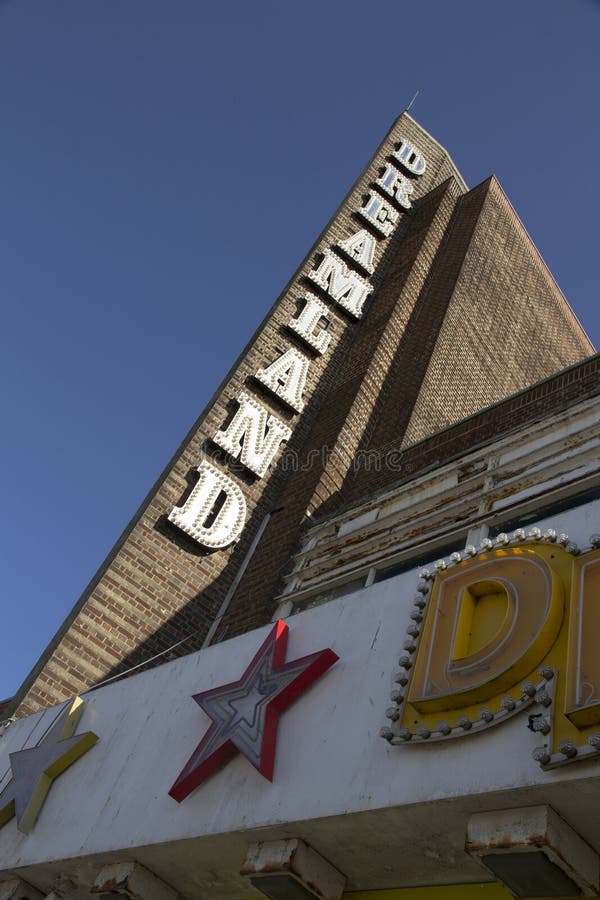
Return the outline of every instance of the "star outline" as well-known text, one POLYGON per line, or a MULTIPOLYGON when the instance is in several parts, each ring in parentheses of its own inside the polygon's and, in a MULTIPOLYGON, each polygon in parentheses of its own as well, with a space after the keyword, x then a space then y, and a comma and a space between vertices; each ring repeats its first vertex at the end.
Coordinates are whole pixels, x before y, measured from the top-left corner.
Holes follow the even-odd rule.
POLYGON ((34 746, 9 753, 12 778, 0 793, 0 829, 15 816, 18 830, 25 834, 29 834, 34 826, 54 780, 90 749, 98 740, 98 736, 92 732, 86 732, 76 735, 75 731, 84 710, 85 702, 78 696, 67 702, 45 734, 34 746), (53 747, 63 751, 55 754, 39 771, 27 772, 27 761, 43 755, 44 751, 51 751, 53 747), (27 777, 34 781, 33 786, 27 784, 25 791, 21 782, 27 777))
POLYGON ((268 634, 239 679, 193 695, 194 700, 211 720, 210 725, 168 792, 179 804, 202 783, 224 766, 240 752, 264 778, 272 782, 274 773, 276 740, 279 718, 286 709, 338 660, 337 654, 328 648, 285 663, 289 629, 283 620, 278 620, 268 634), (290 680, 266 702, 263 727, 257 762, 235 741, 235 734, 227 737, 210 752, 206 753, 207 749, 225 729, 223 723, 216 722, 207 708, 212 700, 223 696, 248 683, 255 667, 260 672, 260 664, 270 651, 270 672, 279 676, 291 675, 290 680))

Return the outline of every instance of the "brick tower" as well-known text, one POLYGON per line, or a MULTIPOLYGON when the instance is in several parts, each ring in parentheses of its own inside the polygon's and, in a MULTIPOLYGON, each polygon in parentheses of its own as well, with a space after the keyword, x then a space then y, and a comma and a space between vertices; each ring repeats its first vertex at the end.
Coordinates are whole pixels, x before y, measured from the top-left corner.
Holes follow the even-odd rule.
POLYGON ((494 177, 469 190, 446 151, 406 113, 401 114, 237 361, 5 712, 26 715, 136 667, 157 664, 268 622, 305 525, 360 497, 370 483, 357 476, 357 461, 379 460, 381 447, 400 451, 499 400, 591 354, 594 350, 494 177))

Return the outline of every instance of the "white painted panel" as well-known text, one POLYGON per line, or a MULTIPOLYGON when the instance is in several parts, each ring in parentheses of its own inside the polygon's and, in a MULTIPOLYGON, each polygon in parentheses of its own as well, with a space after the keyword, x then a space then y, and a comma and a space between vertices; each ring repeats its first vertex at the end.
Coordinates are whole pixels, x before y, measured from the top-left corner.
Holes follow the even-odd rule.
MULTIPOLYGON (((217 834, 287 822, 463 797, 481 793, 597 776, 600 764, 577 765, 544 773, 530 757, 538 737, 527 730, 522 716, 484 734, 440 745, 400 748, 390 746, 378 736, 389 701, 391 677, 401 650, 417 577, 415 570, 290 618, 288 660, 331 646, 341 660, 281 717, 274 780, 270 784, 240 755, 180 804, 166 793, 207 728, 208 719, 190 695, 239 678, 271 626, 250 633, 88 694, 86 707, 78 731, 92 730, 100 736, 99 743, 55 781, 31 835, 18 833, 14 819, 0 830, 0 870, 43 861, 110 851, 205 834, 217 834)), ((567 531, 573 540, 584 545, 592 531, 600 531, 600 503, 539 520, 539 527, 567 531)), ((13 723, 0 742, 0 774, 9 768, 8 754, 39 739, 55 713, 49 712, 13 723)))

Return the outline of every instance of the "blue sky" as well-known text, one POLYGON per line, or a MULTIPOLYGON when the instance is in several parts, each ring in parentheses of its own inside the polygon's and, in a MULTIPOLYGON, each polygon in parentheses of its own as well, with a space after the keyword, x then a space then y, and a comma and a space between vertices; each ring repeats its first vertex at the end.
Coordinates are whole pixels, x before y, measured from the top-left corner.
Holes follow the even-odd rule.
POLYGON ((165 0, 0 0, 0 237, 3 514, 2 653, 0 660, 0 699, 16 690, 236 357, 372 153, 394 118, 420 89, 412 114, 449 150, 470 186, 495 173, 594 343, 600 345, 597 287, 600 127, 598 114, 600 11, 599 0, 432 0, 408 4, 390 0, 304 0, 300 3, 165 0))

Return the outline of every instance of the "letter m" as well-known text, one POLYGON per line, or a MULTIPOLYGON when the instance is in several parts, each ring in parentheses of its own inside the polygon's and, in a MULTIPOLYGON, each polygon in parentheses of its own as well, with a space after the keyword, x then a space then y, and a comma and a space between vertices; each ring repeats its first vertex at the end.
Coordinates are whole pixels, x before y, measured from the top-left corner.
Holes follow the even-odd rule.
POLYGON ((327 250, 318 268, 308 273, 308 277, 326 292, 330 297, 355 318, 360 318, 365 300, 373 288, 357 274, 353 272, 338 258, 327 250))

